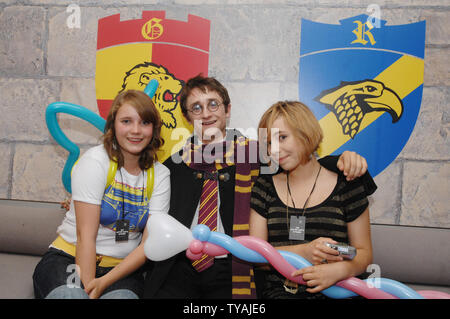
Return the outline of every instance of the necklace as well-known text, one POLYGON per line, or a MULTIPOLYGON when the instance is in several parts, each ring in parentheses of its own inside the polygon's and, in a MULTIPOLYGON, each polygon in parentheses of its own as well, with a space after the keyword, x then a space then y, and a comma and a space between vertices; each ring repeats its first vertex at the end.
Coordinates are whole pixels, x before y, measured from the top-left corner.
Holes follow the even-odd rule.
MULTIPOLYGON (((307 205, 312 194, 314 190, 321 170, 321 166, 320 166, 317 174, 312 188, 309 195, 306 200, 303 206, 303 211, 301 216, 291 216, 291 221, 289 224, 289 215, 288 211, 289 197, 295 209, 296 207, 290 190, 289 181, 289 172, 287 172, 287 195, 286 206, 286 222, 289 234, 289 240, 304 240, 305 235, 306 217, 304 216, 307 205)), ((298 291, 298 283, 290 281, 288 278, 284 282, 283 286, 286 292, 288 292, 295 295, 298 291)))
MULTIPOLYGON (((289 183, 289 172, 287 172, 287 192, 289 196, 289 197, 287 195, 286 206, 286 221, 288 229, 288 231, 290 230, 289 215, 288 210, 289 198, 290 198, 294 208, 296 208, 295 203, 291 194, 289 183)), ((315 188, 321 170, 321 166, 319 164, 319 169, 315 178, 315 180, 312 188, 304 204, 303 209, 301 216, 303 218, 306 210, 306 207, 315 188)), ((303 231, 303 237, 304 235, 304 229, 303 231)), ((305 226, 304 224, 303 227, 305 226)))
MULTIPOLYGON (((129 212, 125 213, 125 201, 124 182, 121 170, 119 167, 119 171, 121 178, 122 203, 122 207, 121 218, 116 220, 116 242, 119 242, 128 241, 129 234, 130 228, 130 220, 125 218, 129 212)), ((144 199, 145 189, 144 180, 145 180, 144 176, 144 172, 142 169, 143 188, 142 186, 141 206, 142 206, 144 199)), ((114 188, 114 192, 115 194, 115 190, 114 188)))

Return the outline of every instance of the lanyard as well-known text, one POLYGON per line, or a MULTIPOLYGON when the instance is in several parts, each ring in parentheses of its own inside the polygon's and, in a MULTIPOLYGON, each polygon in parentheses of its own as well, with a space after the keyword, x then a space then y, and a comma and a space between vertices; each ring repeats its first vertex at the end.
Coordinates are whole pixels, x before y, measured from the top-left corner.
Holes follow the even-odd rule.
MULTIPOLYGON (((317 175, 316 175, 314 183, 309 195, 306 200, 303 207, 303 211, 301 216, 304 216, 305 210, 311 196, 316 186, 317 181, 321 170, 321 166, 319 166, 319 169, 317 175)), ((295 208, 296 208, 295 203, 291 194, 291 192, 289 184, 289 170, 287 173, 287 188, 289 196, 294 207, 295 208)), ((289 225, 288 220, 288 207, 289 201, 287 197, 286 210, 286 220, 288 225, 289 225)))
MULTIPOLYGON (((125 219, 125 218, 128 214, 129 213, 125 214, 124 201, 125 194, 124 189, 124 184, 123 177, 121 172, 121 168, 120 167, 119 172, 121 177, 122 191, 122 217, 116 221, 116 229, 115 238, 116 242, 121 242, 128 241, 129 236, 130 222, 130 221, 125 219)), ((144 171, 142 171, 143 175, 143 184, 141 202, 141 207, 142 205, 145 192, 144 177, 144 171)))
MULTIPOLYGON (((128 211, 125 215, 124 202, 125 193, 124 190, 124 183, 122 173, 120 167, 119 172, 121 177, 121 181, 122 187, 121 185, 122 195, 122 207, 121 220, 125 220, 125 218, 128 214, 129 213, 128 211)), ((142 175, 143 183, 141 199, 141 207, 144 201, 145 188, 144 181, 145 180, 144 175, 144 170, 142 170, 142 175)))

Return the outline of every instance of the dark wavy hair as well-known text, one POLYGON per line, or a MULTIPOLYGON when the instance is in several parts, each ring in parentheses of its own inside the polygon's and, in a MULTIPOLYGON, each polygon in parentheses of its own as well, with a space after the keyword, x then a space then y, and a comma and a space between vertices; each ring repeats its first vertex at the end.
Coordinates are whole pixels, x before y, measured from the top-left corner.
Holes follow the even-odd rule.
POLYGON ((134 90, 128 90, 122 92, 117 95, 113 102, 106 121, 105 130, 103 137, 103 143, 106 151, 110 159, 117 162, 120 169, 124 164, 124 158, 116 138, 115 129, 115 121, 117 113, 121 106, 127 103, 133 106, 143 121, 147 121, 153 124, 153 135, 150 142, 142 151, 139 158, 139 166, 143 171, 151 167, 157 159, 157 152, 164 143, 164 140, 161 136, 161 119, 159 113, 150 97, 145 92, 134 90))
POLYGON ((186 103, 188 97, 195 88, 199 88, 202 92, 206 93, 207 90, 217 92, 222 99, 222 101, 225 107, 225 111, 228 112, 228 107, 230 103, 229 95, 227 90, 219 81, 212 77, 205 77, 201 74, 200 74, 188 80, 183 87, 180 93, 180 104, 183 115, 187 118, 188 111, 186 103))

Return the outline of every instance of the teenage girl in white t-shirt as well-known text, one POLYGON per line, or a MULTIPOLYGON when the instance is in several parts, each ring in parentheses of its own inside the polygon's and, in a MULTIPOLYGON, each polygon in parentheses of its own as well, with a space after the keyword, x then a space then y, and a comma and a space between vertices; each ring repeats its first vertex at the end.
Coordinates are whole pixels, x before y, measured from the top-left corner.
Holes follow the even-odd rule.
POLYGON ((143 291, 142 267, 146 260, 143 247, 147 234, 146 224, 149 214, 168 212, 170 197, 170 174, 168 169, 157 161, 156 152, 163 143, 160 133, 161 127, 160 116, 150 97, 141 91, 130 90, 120 93, 114 100, 106 123, 103 144, 90 149, 79 159, 72 172, 72 199, 69 210, 57 231, 58 236, 40 262, 36 267, 33 277, 35 298, 139 298, 143 291), (114 162, 118 167, 112 170, 114 162))

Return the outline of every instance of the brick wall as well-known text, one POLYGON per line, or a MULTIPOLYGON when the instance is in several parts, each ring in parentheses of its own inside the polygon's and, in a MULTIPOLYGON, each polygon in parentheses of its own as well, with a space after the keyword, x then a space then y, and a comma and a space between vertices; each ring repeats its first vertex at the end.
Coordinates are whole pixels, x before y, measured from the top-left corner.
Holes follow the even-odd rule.
MULTIPOLYGON (((95 96, 95 63, 97 24, 99 18, 120 13, 122 20, 139 18, 142 10, 166 10, 166 18, 186 20, 189 13, 211 20, 211 44, 209 74, 216 77, 228 87, 233 105, 230 127, 246 129, 256 127, 260 116, 267 107, 279 99, 298 99, 298 66, 301 18, 327 23, 337 24, 340 19, 364 13, 368 5, 376 2, 368 0, 325 0, 321 1, 279 0, 199 0, 107 1, 7 0, 0 2, 0 163, 0 198, 39 201, 59 201, 66 197, 61 181, 61 172, 68 154, 50 136, 45 125, 44 112, 49 102, 64 101, 79 104, 97 112, 95 96), (66 22, 70 14, 66 10, 69 4, 80 5, 81 28, 68 28, 66 22)), ((394 25, 427 20, 424 88, 421 110, 413 133, 404 149, 393 163, 375 178, 379 188, 371 200, 371 222, 380 223, 450 228, 449 208, 450 144, 447 138, 450 128, 449 88, 450 82, 450 43, 449 0, 425 0, 391 1, 376 1, 381 9, 381 18, 394 25)), ((78 119, 60 116, 63 129, 83 150, 97 144, 100 134, 96 129, 78 119)))

